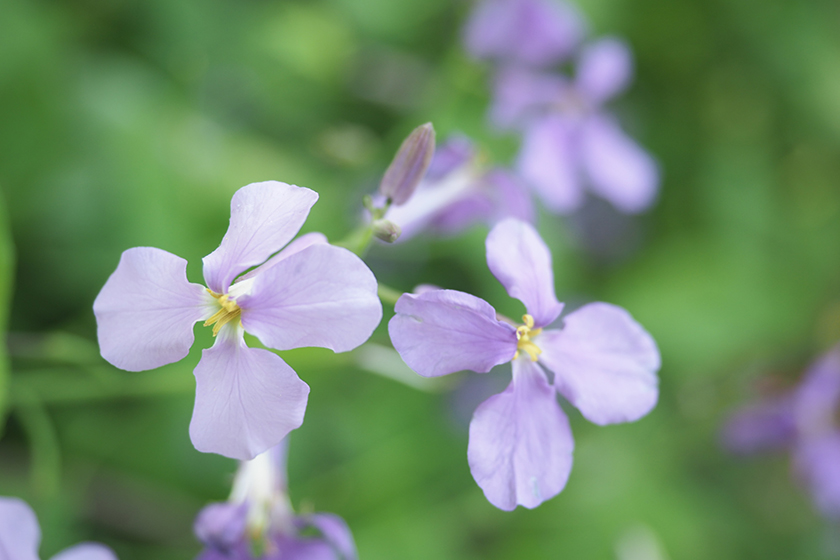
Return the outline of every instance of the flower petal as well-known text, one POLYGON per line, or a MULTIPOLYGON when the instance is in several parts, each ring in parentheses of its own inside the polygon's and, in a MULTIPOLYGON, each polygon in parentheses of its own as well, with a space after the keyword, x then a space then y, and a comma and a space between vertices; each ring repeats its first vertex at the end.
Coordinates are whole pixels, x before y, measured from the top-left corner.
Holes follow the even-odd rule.
POLYGON ((96 543, 82 543, 66 549, 53 556, 50 560, 117 560, 117 557, 111 549, 103 545, 96 543))
POLYGON ((396 313, 389 323, 389 332, 393 345, 407 365, 420 375, 427 377, 439 376, 463 370, 469 370, 485 373, 495 366, 512 360, 517 348, 517 341, 514 327, 496 319, 495 310, 485 301, 469 294, 452 290, 435 290, 424 292, 420 295, 402 294, 395 306, 396 313))
POLYGON ((765 400, 740 409, 729 418, 723 430, 722 437, 724 446, 733 453, 744 454, 749 454, 788 447, 795 441, 797 433, 794 411, 794 400, 790 394, 778 398, 765 400))
POLYGON ((794 463, 797 474, 805 481, 818 508, 824 515, 834 518, 840 518, 840 434, 836 431, 817 438, 807 438, 798 445, 794 452, 794 463))
POLYGON ((178 361, 186 356, 194 341, 193 325, 196 321, 209 318, 213 313, 213 299, 201 285, 189 283, 186 277, 187 261, 163 250, 146 247, 137 247, 125 251, 115 272, 111 275, 95 300, 93 308, 97 321, 97 333, 102 357, 117 367, 131 371, 147 370, 178 361))
POLYGON ((617 38, 609 37, 591 43, 582 50, 580 57, 576 79, 576 86, 586 100, 595 105, 599 105, 623 91, 628 85, 632 77, 633 69, 632 54, 626 42, 617 38))
POLYGON ((38 551, 41 535, 37 519, 34 512, 29 505, 20 499, 11 497, 0 497, 0 553, 4 553, 3 560, 38 560, 38 551))
POLYGON ((204 507, 199 513, 194 522, 193 528, 196 538, 207 546, 219 550, 229 550, 234 548, 245 536, 248 509, 247 504, 241 503, 221 502, 223 503, 212 503, 204 507))
POLYGON ((565 485, 571 470, 574 444, 568 420, 557 402, 555 390, 547 383, 545 374, 538 364, 525 356, 513 361, 513 380, 505 391, 488 399, 475 410, 469 433, 468 459, 472 475, 490 502, 498 508, 509 511, 520 505, 531 509, 559 493, 565 485))
POLYGON ((376 279, 361 259, 348 250, 330 245, 313 245, 279 262, 263 273, 256 276, 250 293, 235 300, 242 310, 242 324, 247 331, 256 336, 267 346, 280 350, 315 346, 329 348, 336 352, 348 351, 364 343, 382 319, 382 308, 377 293, 376 279))
POLYGON ((660 366, 660 356, 653 338, 622 308, 601 302, 586 305, 565 317, 563 330, 546 331, 532 340, 543 351, 538 360, 555 373, 555 385, 560 393, 579 409, 588 420, 600 425, 637 420, 648 413, 656 404, 658 396, 658 380, 656 373, 660 366))
POLYGON ((517 163, 518 172, 534 188, 549 210, 559 213, 567 213, 577 209, 583 202, 583 193, 579 169, 580 159, 577 138, 579 123, 574 119, 555 114, 533 122, 525 131, 517 163))
POLYGON ((502 68, 496 77, 493 86, 493 96, 489 116, 491 123, 502 129, 514 128, 528 122, 531 118, 545 112, 552 104, 556 104, 568 90, 569 85, 565 78, 554 74, 536 72, 517 66, 502 68))
POLYGON ((837 414, 840 409, 840 345, 825 354, 809 368, 797 390, 794 394, 794 410, 797 429, 801 434, 810 436, 823 434, 835 429, 837 414))
POLYGON ((225 293, 235 277, 249 268, 263 262, 289 242, 303 225, 311 208, 318 199, 318 194, 309 189, 274 181, 267 181, 248 185, 238 190, 232 198, 230 225, 219 247, 204 258, 204 276, 208 286, 216 293, 225 293))
POLYGON ((550 252, 536 230, 528 223, 511 218, 502 221, 493 228, 486 239, 487 260, 490 270, 506 289, 510 296, 520 300, 526 307, 528 313, 533 316, 536 327, 542 327, 550 323, 559 316, 564 305, 556 300, 550 252))
POLYGON ((241 329, 226 325, 220 332, 213 347, 202 351, 202 357, 194 372, 196 379, 196 400, 190 427, 190 435, 196 450, 210 452, 241 460, 249 460, 280 442, 288 433, 302 424, 308 396, 309 388, 281 358, 267 350, 248 348, 242 337, 241 329))
POLYGON ((340 555, 341 560, 356 560, 358 556, 354 540, 351 532, 345 521, 337 515, 328 513, 317 513, 307 517, 306 522, 320 531, 324 541, 331 545, 340 555))
POLYGON ((582 149, 582 162, 590 182, 592 191, 609 201, 619 209, 625 212, 632 213, 640 212, 651 206, 656 196, 659 183, 659 172, 656 164, 649 154, 632 139, 624 133, 613 119, 604 115, 595 115, 588 118, 583 127, 580 140, 582 149))
POLYGON ((530 223, 534 222, 536 213, 530 193, 518 176, 503 168, 494 168, 484 176, 485 187, 490 193, 494 202, 494 215, 492 219, 496 222, 508 217, 516 218, 530 223))
POLYGON ((322 244, 328 244, 328 239, 323 233, 317 232, 310 232, 299 237, 293 240, 278 253, 261 265, 238 278, 237 282, 252 278, 258 274, 265 271, 284 259, 305 249, 313 245, 322 244))

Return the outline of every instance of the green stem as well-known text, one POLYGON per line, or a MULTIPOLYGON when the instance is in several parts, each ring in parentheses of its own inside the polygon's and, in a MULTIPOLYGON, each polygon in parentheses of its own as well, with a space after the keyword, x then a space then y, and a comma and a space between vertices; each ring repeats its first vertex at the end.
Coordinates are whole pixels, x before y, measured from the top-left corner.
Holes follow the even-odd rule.
POLYGON ((373 238, 373 231, 370 223, 363 224, 349 234, 343 239, 333 244, 345 248, 362 258, 367 250, 373 238))
POLYGON ((31 392, 18 390, 20 403, 15 408, 15 413, 30 442, 31 454, 31 483, 34 493, 41 498, 48 500, 55 496, 59 490, 61 470, 61 455, 58 440, 52 420, 43 404, 31 392))

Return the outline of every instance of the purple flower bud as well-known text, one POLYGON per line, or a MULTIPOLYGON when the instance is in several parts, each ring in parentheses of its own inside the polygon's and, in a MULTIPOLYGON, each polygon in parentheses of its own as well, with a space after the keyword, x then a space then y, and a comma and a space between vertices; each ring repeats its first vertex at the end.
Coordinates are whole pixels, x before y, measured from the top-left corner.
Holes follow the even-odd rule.
POLYGON ((380 184, 379 192, 397 206, 407 202, 423 178, 431 162, 435 147, 435 132, 431 123, 427 123, 416 128, 403 142, 390 165, 386 171, 380 184))
POLYGON ((372 227, 373 235, 379 239, 386 242, 391 243, 395 242, 401 235, 401 230, 400 226, 386 219, 380 219, 373 222, 372 227))

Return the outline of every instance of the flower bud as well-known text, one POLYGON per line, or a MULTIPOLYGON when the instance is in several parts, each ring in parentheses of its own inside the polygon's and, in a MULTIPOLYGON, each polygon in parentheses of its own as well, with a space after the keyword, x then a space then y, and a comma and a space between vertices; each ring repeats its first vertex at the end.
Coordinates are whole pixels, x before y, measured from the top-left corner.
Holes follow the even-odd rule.
POLYGON ((380 219, 372 222, 372 227, 373 235, 379 239, 389 243, 395 242, 401 236, 401 230, 400 226, 386 219, 380 219))
POLYGON ((435 130, 430 122, 415 128, 403 142, 393 160, 386 171, 380 184, 379 192, 395 205, 399 206, 407 201, 423 178, 431 162, 435 147, 435 130))

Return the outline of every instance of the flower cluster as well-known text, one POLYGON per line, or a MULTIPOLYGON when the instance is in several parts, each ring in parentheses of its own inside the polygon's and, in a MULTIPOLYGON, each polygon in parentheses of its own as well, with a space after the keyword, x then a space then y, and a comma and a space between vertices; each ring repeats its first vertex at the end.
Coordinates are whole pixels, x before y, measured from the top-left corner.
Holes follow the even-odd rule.
POLYGON ((772 450, 790 450, 797 476, 807 486, 817 508, 825 515, 832 518, 840 518, 840 424, 837 417, 840 412, 840 346, 836 346, 810 367, 796 388, 751 404, 733 414, 724 429, 723 440, 726 447, 736 453, 747 454, 772 450))
POLYGON ((490 120, 500 128, 517 130, 523 137, 516 167, 519 173, 550 210, 560 213, 572 212, 581 206, 586 189, 609 201, 622 212, 639 213, 651 205, 657 193, 659 181, 658 169, 650 155, 623 132, 615 118, 605 108, 605 104, 626 89, 632 77, 632 56, 625 42, 616 38, 603 38, 584 44, 585 26, 580 15, 571 7, 546 0, 489 0, 478 4, 466 28, 465 41, 468 51, 476 58, 492 60, 495 65, 495 80, 490 120), (567 61, 573 55, 576 72, 571 77, 551 69, 567 61))
POLYGON ((652 337, 621 308, 604 303, 587 304, 564 317, 562 328, 547 329, 560 316, 563 306, 555 297, 550 251, 530 224, 513 219, 506 219, 493 228, 486 241, 488 267, 512 297, 519 299, 527 308, 520 324, 498 316, 490 303, 469 294, 450 290, 425 290, 418 295, 405 293, 398 301, 388 328, 395 348, 414 371, 429 378, 464 370, 487 372, 496 365, 512 362, 513 380, 506 390, 482 403, 475 412, 469 430, 468 461, 474 478, 492 504, 507 511, 519 505, 532 508, 563 490, 571 469, 573 442, 568 420, 557 401, 557 392, 579 409, 585 418, 599 425, 636 420, 648 413, 657 402, 660 357, 652 337), (543 366, 555 374, 551 384, 543 366))

